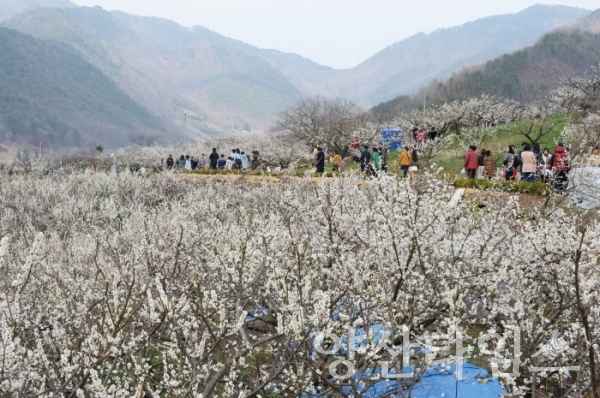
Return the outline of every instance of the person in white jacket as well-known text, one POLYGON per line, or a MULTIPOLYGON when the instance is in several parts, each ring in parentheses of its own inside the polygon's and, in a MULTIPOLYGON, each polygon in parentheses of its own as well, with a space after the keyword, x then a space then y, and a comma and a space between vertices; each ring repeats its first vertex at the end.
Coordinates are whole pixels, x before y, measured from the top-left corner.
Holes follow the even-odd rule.
POLYGON ((247 169, 251 166, 250 165, 247 155, 242 151, 241 153, 242 169, 247 169))
POLYGON ((541 155, 539 157, 539 173, 540 177, 543 182, 548 182, 552 176, 552 156, 549 152, 549 148, 544 148, 541 155))

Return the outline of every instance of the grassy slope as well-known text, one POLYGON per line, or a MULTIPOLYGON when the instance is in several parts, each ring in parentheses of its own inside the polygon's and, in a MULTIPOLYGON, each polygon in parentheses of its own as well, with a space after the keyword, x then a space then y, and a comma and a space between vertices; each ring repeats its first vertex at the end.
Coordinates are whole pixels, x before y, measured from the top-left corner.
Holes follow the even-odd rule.
MULTIPOLYGON (((524 130, 528 123, 527 121, 519 121, 499 126, 498 131, 494 136, 487 138, 483 141, 483 148, 492 150, 492 156, 497 157, 496 167, 501 167, 505 152, 505 147, 513 144, 518 151, 522 142, 528 141, 525 137, 519 134, 519 130, 524 130)), ((460 173, 463 163, 464 155, 466 148, 462 148, 455 142, 448 146, 445 154, 432 159, 432 163, 444 168, 444 172, 451 175, 460 173)), ((567 121, 559 124, 539 140, 541 148, 547 147, 551 153, 560 139, 564 127, 567 121)), ((556 115, 551 118, 557 120, 565 115, 556 115)), ((574 114, 568 120, 574 120, 578 115, 574 114)))

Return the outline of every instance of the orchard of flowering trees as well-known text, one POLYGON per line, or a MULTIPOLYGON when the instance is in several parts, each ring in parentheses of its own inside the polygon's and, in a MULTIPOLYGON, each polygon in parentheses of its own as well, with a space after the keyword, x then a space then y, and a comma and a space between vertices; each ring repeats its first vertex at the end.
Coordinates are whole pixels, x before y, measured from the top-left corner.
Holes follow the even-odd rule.
POLYGON ((600 224, 584 220, 573 208, 545 207, 524 211, 515 198, 498 197, 481 206, 469 200, 450 205, 453 188, 432 174, 427 174, 414 183, 388 176, 368 181, 352 176, 314 181, 307 179, 259 183, 187 178, 169 173, 150 178, 107 174, 32 175, 0 176, 0 390, 3 397, 53 396, 58 397, 298 397, 309 392, 323 397, 363 396, 369 386, 379 381, 359 376, 385 366, 392 372, 401 372, 407 359, 415 375, 399 383, 406 395, 426 365, 437 359, 456 360, 454 348, 459 333, 467 350, 463 357, 504 374, 499 380, 515 396, 527 395, 534 385, 538 396, 600 396, 599 344, 600 224), (369 335, 353 354, 334 342, 347 338, 351 326, 368 332, 373 324, 387 332, 382 344, 369 335), (344 375, 350 365, 335 365, 341 359, 349 360, 357 377, 334 379, 333 374, 344 375), (400 350, 408 342, 422 347, 394 357, 386 347, 400 350))
MULTIPOLYGON (((600 301, 600 226, 594 213, 572 208, 566 200, 556 207, 543 200, 534 208, 521 208, 518 199, 503 193, 480 200, 451 201, 455 189, 430 167, 413 183, 387 174, 371 180, 354 174, 319 180, 286 178, 256 182, 199 177, 166 171, 150 176, 71 173, 0 175, 0 397, 363 397, 383 379, 400 380, 389 396, 408 396, 425 371, 440 362, 459 364, 466 359, 491 371, 513 397, 600 397, 600 301)), ((343 100, 328 104, 321 99, 304 103, 297 132, 292 108, 279 133, 234 135, 170 148, 148 147, 100 155, 109 162, 160 166, 168 154, 209 154, 213 146, 226 155, 233 148, 257 150, 274 164, 311 162, 310 144, 317 143, 341 152, 352 138, 376 145, 378 129, 359 108, 343 100), (340 119, 330 120, 322 114, 325 107, 336 112, 340 119), (307 126, 305 121, 316 115, 322 118, 307 126), (322 138, 334 131, 332 141, 322 138)), ((442 137, 424 145, 426 161, 452 142, 451 130, 463 145, 481 141, 498 130, 478 128, 483 120, 502 122, 526 119, 543 126, 549 114, 581 109, 582 100, 596 93, 597 78, 572 79, 554 93, 553 103, 524 105, 487 96, 399 114, 394 123, 408 131, 416 124, 435 126, 442 137)), ((573 162, 600 140, 600 116, 590 113, 565 129, 564 140, 572 146, 573 162)))

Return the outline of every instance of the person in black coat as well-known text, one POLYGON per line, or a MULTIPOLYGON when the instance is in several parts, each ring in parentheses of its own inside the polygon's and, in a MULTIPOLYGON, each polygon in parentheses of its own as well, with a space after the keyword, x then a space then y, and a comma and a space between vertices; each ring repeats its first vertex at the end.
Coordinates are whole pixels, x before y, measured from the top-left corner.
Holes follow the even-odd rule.
POLYGON ((322 173, 324 172, 325 162, 325 155, 322 148, 318 147, 317 149, 317 153, 315 158, 316 172, 318 173, 322 173))
POLYGON ((169 155, 169 156, 166 161, 166 164, 168 169, 172 169, 174 164, 174 160, 172 156, 173 155, 169 155))
POLYGON ((429 132, 428 131, 428 136, 429 140, 435 140, 437 138, 437 134, 438 134, 435 128, 435 127, 432 126, 429 132))
POLYGON ((219 161, 219 155, 217 152, 216 148, 214 148, 213 147, 212 152, 209 157, 210 167, 210 169, 217 169, 218 159, 219 161))
POLYGON ((361 153, 361 159, 360 157, 361 167, 361 172, 364 171, 368 164, 370 163, 371 159, 371 153, 370 153, 368 145, 364 145, 364 149, 361 153))

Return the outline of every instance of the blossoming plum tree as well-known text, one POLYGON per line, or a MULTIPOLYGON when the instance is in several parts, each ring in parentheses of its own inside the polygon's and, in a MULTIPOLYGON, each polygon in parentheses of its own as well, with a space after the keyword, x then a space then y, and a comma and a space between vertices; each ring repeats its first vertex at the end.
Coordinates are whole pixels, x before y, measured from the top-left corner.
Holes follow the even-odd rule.
MULTIPOLYGON (((506 372, 518 340, 522 349, 520 376, 507 376, 501 380, 515 395, 524 395, 537 379, 537 387, 554 378, 560 387, 598 392, 598 267, 600 229, 597 223, 584 223, 559 208, 524 214, 515 199, 497 198, 481 208, 467 201, 449 207, 452 188, 432 174, 413 184, 390 176, 368 181, 352 176, 315 182, 308 179, 258 183, 182 178, 167 172, 154 178, 76 174, 0 176, 0 289, 0 390, 4 396, 182 396, 197 397, 277 394, 290 397, 317 390, 328 396, 360 395, 377 380, 332 379, 330 367, 334 356, 349 356, 347 347, 329 355, 317 351, 315 345, 323 331, 343 339, 350 325, 369 333, 374 324, 389 332, 388 346, 397 348, 406 332, 411 341, 422 345, 451 346, 458 330, 464 330, 468 345, 475 346, 480 333, 492 336, 483 344, 491 351, 499 340, 506 347, 478 360, 492 361, 506 372), (562 343, 577 353, 547 358, 545 348, 556 330, 562 343), (557 371, 531 373, 528 366, 582 366, 579 375, 557 371)), ((351 359, 356 372, 367 372, 388 361, 390 369, 401 369, 403 356, 392 356, 369 336, 351 359)), ((411 362, 422 368, 427 359, 413 352, 411 362)))

